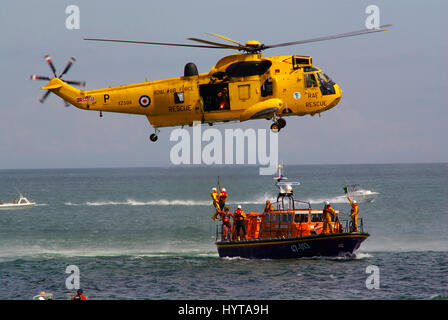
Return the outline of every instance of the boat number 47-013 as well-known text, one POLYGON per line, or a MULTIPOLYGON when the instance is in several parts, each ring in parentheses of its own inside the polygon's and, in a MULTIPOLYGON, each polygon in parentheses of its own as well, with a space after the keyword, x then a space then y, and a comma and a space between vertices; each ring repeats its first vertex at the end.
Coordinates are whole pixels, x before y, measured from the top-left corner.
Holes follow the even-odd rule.
POLYGON ((297 252, 306 250, 312 248, 306 243, 301 243, 297 244, 291 245, 291 249, 293 252, 297 252))

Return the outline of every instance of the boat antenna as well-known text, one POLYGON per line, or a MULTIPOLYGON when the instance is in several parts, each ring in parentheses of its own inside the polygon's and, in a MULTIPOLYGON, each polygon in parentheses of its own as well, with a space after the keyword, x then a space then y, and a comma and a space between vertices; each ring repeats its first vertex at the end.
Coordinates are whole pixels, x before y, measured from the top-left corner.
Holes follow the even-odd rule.
POLYGON ((14 185, 15 190, 19 193, 20 196, 22 196, 22 194, 19 189, 15 186, 14 185))

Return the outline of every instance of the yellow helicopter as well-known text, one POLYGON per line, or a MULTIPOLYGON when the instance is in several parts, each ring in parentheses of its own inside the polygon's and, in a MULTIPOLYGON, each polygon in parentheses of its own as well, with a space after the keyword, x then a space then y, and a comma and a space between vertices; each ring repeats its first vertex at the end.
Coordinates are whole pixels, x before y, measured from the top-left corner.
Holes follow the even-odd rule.
POLYGON ((285 117, 294 115, 299 116, 319 114, 336 106, 341 98, 341 88, 318 68, 312 64, 312 57, 298 55, 263 57, 261 52, 268 49, 385 31, 391 25, 384 25, 376 29, 366 29, 345 33, 298 41, 268 45, 252 40, 243 44, 218 34, 208 34, 230 42, 223 43, 194 38, 188 39, 202 44, 185 44, 89 38, 83 40, 157 45, 237 50, 241 53, 226 56, 217 62, 208 73, 199 74, 196 65, 190 62, 185 65, 183 76, 166 79, 92 90, 79 90, 71 85, 85 86, 85 82, 61 80, 75 61, 73 56, 59 77, 50 56, 44 56, 53 73, 54 78, 32 75, 31 80, 50 80, 42 89, 47 91, 40 100, 42 104, 51 92, 61 97, 64 101, 81 109, 99 111, 102 117, 102 111, 145 115, 156 132, 150 135, 150 141, 156 141, 160 127, 192 125, 194 121, 212 125, 218 122, 241 121, 264 118, 272 121, 271 130, 277 132, 286 125, 285 117))

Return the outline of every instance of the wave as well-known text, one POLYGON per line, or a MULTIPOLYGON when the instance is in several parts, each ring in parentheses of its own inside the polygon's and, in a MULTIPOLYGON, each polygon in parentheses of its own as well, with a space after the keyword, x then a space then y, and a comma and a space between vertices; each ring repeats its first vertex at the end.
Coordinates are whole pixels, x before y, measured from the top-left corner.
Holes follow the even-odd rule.
POLYGON ((316 204, 323 203, 328 200, 331 203, 349 203, 349 202, 346 196, 338 196, 330 198, 325 198, 311 199, 305 200, 313 204, 316 204))
MULTIPOLYGON (((120 205, 143 206, 208 206, 212 205, 212 200, 185 200, 179 199, 171 200, 163 199, 147 201, 139 201, 132 199, 128 199, 125 201, 111 201, 107 200, 101 201, 88 201, 84 203, 79 203, 65 202, 64 204, 68 206, 109 206, 120 205)), ((235 201, 230 201, 226 203, 228 204, 235 205, 239 204, 243 205, 252 204, 264 204, 267 199, 274 199, 268 195, 264 195, 251 200, 235 201)))
MULTIPOLYGON (((175 200, 162 199, 146 201, 140 201, 133 199, 128 199, 124 201, 103 200, 89 201, 82 203, 65 202, 64 204, 68 206, 114 206, 118 205, 122 206, 126 205, 135 206, 208 206, 212 205, 211 200, 195 200, 173 199, 175 200)), ((266 200, 275 201, 275 197, 266 193, 266 194, 249 199, 239 201, 235 200, 228 201, 227 204, 232 205, 242 205, 265 204, 266 200)), ((313 198, 305 200, 313 204, 318 204, 323 203, 327 200, 333 203, 348 203, 346 196, 337 196, 330 198, 313 198)))
POLYGON ((12 261, 20 259, 48 259, 66 257, 124 257, 135 260, 146 258, 173 258, 180 257, 185 258, 189 257, 194 258, 216 258, 220 256, 214 247, 208 246, 204 246, 200 248, 177 247, 155 248, 153 250, 146 248, 137 248, 133 249, 123 248, 78 248, 74 249, 70 248, 48 248, 36 246, 32 248, 26 247, 17 247, 12 250, 9 248, 5 251, 0 249, 0 262, 12 261))

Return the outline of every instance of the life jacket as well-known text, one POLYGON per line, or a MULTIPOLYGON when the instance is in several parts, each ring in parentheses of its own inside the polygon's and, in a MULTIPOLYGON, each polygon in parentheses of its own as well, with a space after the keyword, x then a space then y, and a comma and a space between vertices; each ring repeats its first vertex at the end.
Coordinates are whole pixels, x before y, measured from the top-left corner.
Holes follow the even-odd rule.
POLYGON ((213 191, 211 192, 211 196, 214 202, 218 202, 218 196, 217 192, 213 191))
POLYGON ((330 206, 332 205, 329 205, 325 207, 323 211, 323 216, 324 220, 327 219, 331 220, 332 216, 334 212, 334 209, 330 206))
POLYGON ((357 215, 358 213, 358 205, 356 202, 354 205, 353 203, 351 210, 351 214, 354 215, 352 214, 357 215))
POLYGON ((227 198, 227 194, 224 190, 224 192, 221 192, 219 195, 219 200, 223 202, 225 202, 227 198))
POLYGON ((269 202, 269 203, 266 204, 264 211, 266 212, 273 211, 274 209, 274 208, 273 204, 269 202))
POLYGON ((243 221, 245 219, 246 215, 242 209, 238 209, 236 210, 235 210, 234 214, 235 220, 239 221, 243 221))
POLYGON ((231 225, 230 214, 224 214, 222 220, 223 224, 227 225, 231 225))
POLYGON ((82 295, 77 295, 72 298, 72 300, 87 300, 87 299, 84 295, 80 294, 82 295))

